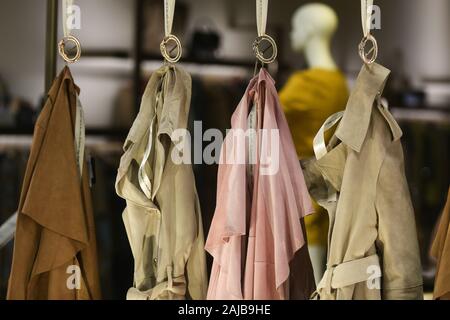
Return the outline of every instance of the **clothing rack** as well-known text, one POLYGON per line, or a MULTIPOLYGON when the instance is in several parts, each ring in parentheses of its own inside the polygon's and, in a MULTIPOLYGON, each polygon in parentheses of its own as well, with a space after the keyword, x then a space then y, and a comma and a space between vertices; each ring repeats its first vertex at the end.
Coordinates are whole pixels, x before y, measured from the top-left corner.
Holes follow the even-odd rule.
MULTIPOLYGON (((144 53, 142 44, 144 24, 144 0, 135 0, 135 5, 134 12, 135 20, 134 41, 131 53, 121 50, 86 50, 82 52, 82 56, 87 57, 102 57, 133 58, 133 87, 134 95, 132 103, 134 104, 136 115, 139 109, 142 92, 140 82, 143 74, 142 65, 145 61, 162 60, 159 55, 144 53)), ((47 93, 56 75, 57 58, 58 10, 58 2, 61 0, 47 0, 47 17, 46 42, 45 93, 47 93)), ((184 57, 182 62, 186 63, 202 65, 214 65, 234 67, 243 67, 253 70, 254 66, 254 61, 222 59, 215 59, 201 60, 184 57)), ((276 70, 283 70, 288 69, 286 64, 279 62, 276 66, 276 70)), ((276 32, 281 33, 278 29, 276 32)))
POLYGON ((49 90, 53 81, 56 76, 56 59, 57 37, 58 5, 58 0, 47 0, 47 10, 46 39, 46 45, 45 68, 45 92, 46 94, 49 90))

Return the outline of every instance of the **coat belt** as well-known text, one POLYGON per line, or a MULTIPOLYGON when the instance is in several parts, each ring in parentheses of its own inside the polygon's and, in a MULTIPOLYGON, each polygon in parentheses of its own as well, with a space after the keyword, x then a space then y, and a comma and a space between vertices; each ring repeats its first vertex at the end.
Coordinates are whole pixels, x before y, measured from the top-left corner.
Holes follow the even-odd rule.
POLYGON ((179 276, 174 278, 172 276, 172 268, 168 266, 168 277, 167 281, 163 281, 152 288, 146 291, 142 291, 132 286, 128 291, 126 296, 127 300, 155 300, 160 299, 171 293, 177 297, 176 299, 185 299, 186 289, 186 280, 184 275, 179 276))
MULTIPOLYGON (((370 266, 380 266, 379 257, 375 254, 367 257, 346 262, 328 267, 317 287, 316 292, 311 296, 314 298, 320 295, 325 289, 326 294, 331 294, 332 290, 334 289, 346 287, 357 283, 369 280, 369 277, 373 277, 372 273, 368 272, 370 266)), ((381 274, 376 277, 381 277, 381 274)))

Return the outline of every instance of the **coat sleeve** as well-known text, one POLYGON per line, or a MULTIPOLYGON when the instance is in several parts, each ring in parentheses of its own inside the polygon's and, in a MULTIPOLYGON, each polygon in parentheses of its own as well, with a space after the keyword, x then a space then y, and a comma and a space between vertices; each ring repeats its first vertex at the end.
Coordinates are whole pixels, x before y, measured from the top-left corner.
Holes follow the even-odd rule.
POLYGON ((378 216, 379 237, 377 241, 377 247, 380 257, 382 272, 382 295, 383 299, 397 300, 402 299, 423 299, 423 293, 421 267, 414 213, 404 170, 403 153, 401 143, 398 139, 389 147, 384 158, 377 183, 376 200, 375 204, 378 216))

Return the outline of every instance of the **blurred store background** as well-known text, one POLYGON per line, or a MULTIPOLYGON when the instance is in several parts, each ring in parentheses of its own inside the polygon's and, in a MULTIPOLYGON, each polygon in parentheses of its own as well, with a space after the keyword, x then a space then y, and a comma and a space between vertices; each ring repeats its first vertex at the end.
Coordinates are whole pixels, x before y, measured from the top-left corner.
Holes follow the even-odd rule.
MULTIPOLYGON (((140 96, 151 72, 161 65, 159 46, 163 33, 163 2, 158 0, 75 0, 81 9, 81 29, 73 32, 80 40, 83 48, 82 59, 71 67, 75 81, 81 89, 81 100, 84 107, 88 137, 87 147, 96 160, 96 183, 93 189, 103 293, 105 299, 123 299, 132 281, 132 258, 121 216, 124 203, 115 194, 114 185, 122 143, 138 109, 140 96)), ((392 73, 385 92, 392 112, 402 127, 407 175, 415 209, 424 272, 425 290, 432 291, 434 263, 428 254, 434 230, 445 201, 450 180, 449 163, 450 143, 450 0, 375 0, 381 10, 381 30, 373 31, 380 47, 378 62, 391 69, 392 73)), ((253 73, 255 61, 251 46, 256 35, 255 0, 178 0, 175 12, 174 32, 182 40, 184 53, 181 64, 192 74, 193 82, 191 120, 203 120, 203 130, 210 128, 229 128, 230 117, 253 73)), ((46 0, 0 0, 0 182, 0 225, 16 210, 34 122, 45 95, 46 0)), ((332 42, 332 55, 351 88, 361 66, 357 46, 362 36, 360 17, 360 0, 341 0, 337 1, 321 1, 335 10, 339 19, 339 26, 332 42)), ((276 39, 279 49, 279 60, 269 68, 280 90, 293 72, 307 67, 303 56, 290 48, 291 17, 297 8, 311 1, 293 0, 270 1, 267 33, 276 39)), ((206 233, 212 217, 215 204, 216 166, 196 165, 195 170, 206 233)), ((0 250, 0 298, 5 298, 13 245, 9 244, 0 250)), ((61 22, 59 22, 58 40, 62 37, 61 22)), ((58 58, 58 71, 63 67, 62 59, 58 58)))

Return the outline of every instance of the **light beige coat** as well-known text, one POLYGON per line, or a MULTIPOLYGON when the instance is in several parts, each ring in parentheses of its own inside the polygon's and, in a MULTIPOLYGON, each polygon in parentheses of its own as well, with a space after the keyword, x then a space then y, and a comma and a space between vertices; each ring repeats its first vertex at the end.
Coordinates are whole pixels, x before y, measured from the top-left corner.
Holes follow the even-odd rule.
POLYGON ((404 170, 403 152, 400 140, 402 132, 390 113, 377 99, 382 92, 389 73, 387 69, 374 63, 371 67, 365 66, 361 70, 341 121, 328 146, 328 153, 318 160, 310 160, 303 163, 306 181, 311 195, 329 212, 330 226, 328 237, 328 252, 327 269, 318 286, 316 298, 323 299, 423 299, 421 269, 414 214, 404 170))
POLYGON ((206 298, 207 282, 204 246, 204 239, 200 208, 191 164, 174 164, 171 154, 177 142, 171 140, 175 129, 185 129, 189 112, 191 92, 191 78, 185 71, 173 66, 164 66, 153 73, 142 98, 140 111, 131 129, 124 145, 124 155, 122 156, 116 183, 117 194, 126 200, 127 206, 123 213, 123 218, 135 262, 134 285, 127 293, 127 299, 202 299, 206 298))

